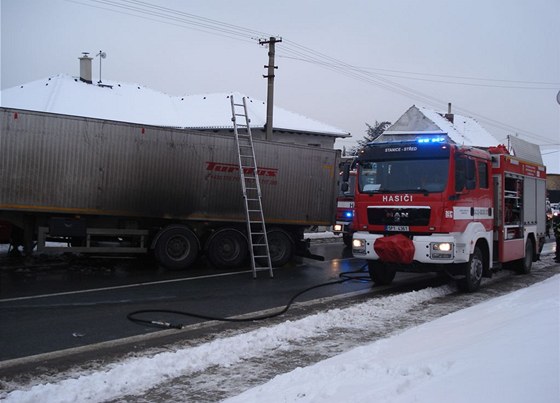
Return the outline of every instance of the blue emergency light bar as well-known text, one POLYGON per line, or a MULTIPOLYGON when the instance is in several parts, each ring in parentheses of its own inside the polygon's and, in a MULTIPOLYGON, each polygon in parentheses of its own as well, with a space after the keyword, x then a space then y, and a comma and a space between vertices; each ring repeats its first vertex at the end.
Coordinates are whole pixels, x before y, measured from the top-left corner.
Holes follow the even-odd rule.
POLYGON ((437 136, 439 137, 431 137, 419 138, 418 137, 417 142, 422 144, 431 143, 442 143, 446 141, 444 137, 437 136))

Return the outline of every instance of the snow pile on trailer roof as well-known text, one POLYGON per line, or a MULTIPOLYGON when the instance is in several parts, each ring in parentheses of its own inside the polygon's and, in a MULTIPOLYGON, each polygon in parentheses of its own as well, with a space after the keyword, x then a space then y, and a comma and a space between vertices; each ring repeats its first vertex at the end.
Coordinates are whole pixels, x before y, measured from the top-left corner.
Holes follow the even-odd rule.
POLYGON ((385 141, 406 140, 415 139, 423 135, 446 135, 453 142, 460 145, 487 147, 498 145, 500 142, 491 134, 480 125, 475 119, 456 114, 451 114, 452 121, 447 118, 447 114, 423 107, 418 107, 413 105, 392 125, 376 140, 380 142, 385 141))
MULTIPOLYGON (((137 84, 123 83, 107 80, 100 84, 89 84, 67 74, 61 74, 48 78, 35 81, 1 91, 0 105, 6 107, 102 119, 169 127, 194 128, 232 128, 230 94, 210 94, 173 97, 163 93, 137 84)), ((275 106, 274 111, 274 130, 282 130, 314 133, 338 137, 348 137, 349 133, 329 125, 275 106)), ((248 111, 252 127, 264 127, 266 122, 266 103, 249 97, 239 93, 234 93, 235 102, 240 104, 245 96, 248 102, 248 111)))

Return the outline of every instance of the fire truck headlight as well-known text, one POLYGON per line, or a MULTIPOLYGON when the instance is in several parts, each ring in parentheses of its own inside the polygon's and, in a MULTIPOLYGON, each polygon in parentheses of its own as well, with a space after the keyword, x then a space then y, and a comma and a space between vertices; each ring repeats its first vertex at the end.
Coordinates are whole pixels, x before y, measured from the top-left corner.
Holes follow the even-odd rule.
POLYGON ((443 243, 438 243, 434 244, 434 249, 437 250, 444 252, 448 252, 452 250, 452 244, 447 242, 443 243))
POLYGON ((431 243, 430 252, 430 257, 433 259, 452 259, 453 257, 454 247, 453 243, 447 242, 435 242, 431 243))
POLYGON ((353 239, 352 243, 352 247, 353 253, 358 254, 365 254, 366 252, 366 241, 362 239, 353 239))
POLYGON ((341 232, 343 230, 343 226, 340 224, 335 224, 333 227, 333 231, 336 232, 341 232))

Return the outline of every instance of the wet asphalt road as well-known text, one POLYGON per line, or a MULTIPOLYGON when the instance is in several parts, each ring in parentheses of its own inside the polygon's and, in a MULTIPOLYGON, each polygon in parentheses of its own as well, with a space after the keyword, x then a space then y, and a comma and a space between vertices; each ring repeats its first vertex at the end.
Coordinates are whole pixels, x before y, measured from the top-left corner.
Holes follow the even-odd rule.
MULTIPOLYGON (((313 243, 312 253, 325 256, 324 262, 305 259, 274 271, 274 278, 270 279, 267 272, 259 272, 258 279, 253 279, 251 271, 226 272, 215 270, 201 260, 194 269, 184 272, 161 270, 151 259, 116 259, 51 257, 30 262, 0 260, 0 341, 0 369, 21 362, 44 362, 54 356, 59 357, 83 350, 95 351, 98 346, 132 343, 137 347, 150 337, 177 331, 159 329, 130 322, 126 317, 128 313, 141 309, 168 309, 192 312, 221 317, 228 317, 284 307, 293 295, 306 288, 340 279, 340 273, 358 272, 364 266, 364 261, 352 258, 350 252, 339 240, 313 243)), ((297 302, 357 293, 380 292, 388 288, 394 290, 409 284, 420 287, 435 285, 442 280, 432 275, 398 274, 391 287, 373 287, 369 281, 352 281, 315 289, 298 298, 297 302)), ((149 318, 177 323, 194 328, 204 320, 180 316, 157 315, 149 318)), ((199 334, 213 331, 199 328, 199 334)), ((366 272, 352 274, 367 277, 366 272)))
MULTIPOLYGON (((324 262, 305 259, 299 262, 274 271, 274 278, 270 278, 267 271, 259 272, 256 280, 250 271, 225 272, 212 269, 202 259, 194 269, 184 272, 161 270, 151 259, 92 259, 61 257, 35 259, 31 262, 2 260, 0 291, 0 362, 152 333, 160 329, 138 325, 127 320, 126 315, 132 311, 143 309, 164 309, 181 310, 219 317, 227 317, 284 306, 292 296, 303 289, 314 285, 339 279, 339 274, 360 269, 364 262, 352 258, 339 240, 313 245, 313 252, 327 257, 324 262)), ((301 301, 371 288, 371 282, 349 282, 344 284, 313 290, 297 299, 301 301)), ((198 323, 200 319, 173 316, 162 319, 187 325, 198 323)))

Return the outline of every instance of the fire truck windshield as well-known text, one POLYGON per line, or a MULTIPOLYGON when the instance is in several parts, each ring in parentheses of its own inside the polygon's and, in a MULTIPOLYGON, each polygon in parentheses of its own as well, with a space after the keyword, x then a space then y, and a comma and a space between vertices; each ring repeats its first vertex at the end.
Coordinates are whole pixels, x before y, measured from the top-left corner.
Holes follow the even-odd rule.
POLYGON ((372 161, 360 161, 358 171, 359 187, 360 193, 389 193, 410 192, 433 193, 443 192, 446 187, 448 174, 449 162, 448 158, 440 159, 410 159, 383 161, 374 162, 372 161))

